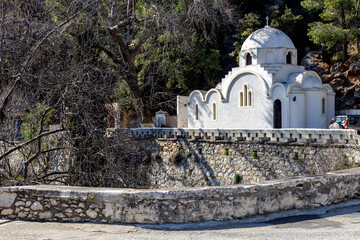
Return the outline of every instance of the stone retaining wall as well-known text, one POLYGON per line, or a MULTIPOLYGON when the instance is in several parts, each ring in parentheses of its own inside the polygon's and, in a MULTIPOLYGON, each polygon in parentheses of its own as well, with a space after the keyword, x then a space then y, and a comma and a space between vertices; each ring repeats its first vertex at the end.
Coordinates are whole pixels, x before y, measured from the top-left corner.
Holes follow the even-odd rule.
POLYGON ((359 144, 360 142, 359 136, 355 130, 345 129, 302 129, 298 128, 280 129, 211 129, 169 128, 145 128, 123 129, 110 129, 109 127, 108 132, 110 134, 117 131, 127 132, 137 139, 158 138, 177 139, 181 138, 185 139, 198 140, 200 139, 209 141, 220 140, 227 140, 241 142, 279 142, 288 143, 292 142, 305 143, 318 143, 329 144, 333 143, 346 145, 350 144, 359 144))
POLYGON ((203 188, 147 190, 121 189, 89 188, 57 186, 39 186, 5 187, 0 188, 0 214, 2 218, 50 221, 77 221, 136 223, 177 223, 198 221, 238 219, 253 215, 270 213, 284 210, 312 208, 331 204, 359 197, 360 192, 360 168, 318 176, 248 185, 233 185, 225 187, 209 187, 203 188))
POLYGON ((289 177, 319 174, 323 174, 327 172, 360 165, 360 148, 353 146, 346 146, 339 144, 321 144, 317 143, 305 144, 298 143, 250 142, 237 142, 221 140, 214 141, 210 141, 179 139, 175 140, 163 139, 145 139, 136 141, 139 146, 137 151, 151 154, 151 163, 147 168, 148 187, 153 188, 188 187, 209 186, 224 186, 234 183, 234 174, 240 174, 242 178, 242 183, 253 183, 266 180, 271 180, 289 177))

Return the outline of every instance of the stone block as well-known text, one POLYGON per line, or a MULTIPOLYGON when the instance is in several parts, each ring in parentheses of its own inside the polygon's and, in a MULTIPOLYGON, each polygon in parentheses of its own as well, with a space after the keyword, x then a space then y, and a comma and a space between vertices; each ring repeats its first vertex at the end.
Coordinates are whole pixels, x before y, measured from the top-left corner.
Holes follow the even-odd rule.
POLYGON ((86 211, 87 216, 91 218, 91 219, 95 219, 97 216, 97 212, 93 210, 89 209, 86 211))
POLYGON ((35 211, 42 210, 43 210, 43 207, 39 201, 34 202, 31 206, 31 210, 35 211))
POLYGON ((3 216, 7 216, 13 214, 14 210, 12 209, 5 209, 1 211, 1 215, 3 216))
POLYGON ((0 208, 7 208, 11 207, 15 200, 17 196, 17 194, 15 193, 9 193, 3 192, 5 193, 0 193, 0 208))
POLYGON ((40 212, 39 214, 39 218, 42 219, 48 219, 52 218, 53 214, 51 211, 47 211, 45 212, 40 212))
POLYGON ((23 212, 19 212, 21 213, 18 213, 18 217, 22 219, 27 217, 28 215, 28 213, 23 212))
POLYGON ((16 203, 15 201, 15 206, 25 206, 25 202, 21 201, 17 201, 16 203))

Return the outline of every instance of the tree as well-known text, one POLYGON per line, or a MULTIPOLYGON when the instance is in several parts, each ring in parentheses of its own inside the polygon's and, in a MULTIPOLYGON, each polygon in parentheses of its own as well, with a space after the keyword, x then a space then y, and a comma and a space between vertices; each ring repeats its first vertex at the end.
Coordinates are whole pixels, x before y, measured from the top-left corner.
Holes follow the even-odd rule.
MULTIPOLYGON (((180 87, 182 82, 156 65, 165 59, 173 67, 164 69, 175 69, 177 63, 181 69, 186 64, 184 73, 189 74, 200 70, 194 68, 196 58, 189 59, 183 50, 183 59, 179 60, 168 51, 160 51, 157 57, 152 56, 155 50, 161 50, 160 38, 174 37, 173 48, 181 48, 180 44, 191 43, 189 49, 198 46, 201 51, 193 51, 192 55, 205 59, 210 52, 210 60, 218 57, 217 51, 205 50, 205 44, 214 38, 214 33, 221 27, 223 17, 231 15, 226 11, 226 1, 93 1, 30 0, 5 2, 2 6, 1 31, 2 38, 1 53, 0 124, 0 182, 8 184, 27 184, 55 182, 75 185, 98 186, 139 186, 146 183, 141 174, 149 160, 149 156, 138 154, 137 147, 131 137, 125 132, 113 137, 108 136, 106 106, 119 99, 117 89, 125 83, 126 87, 122 94, 126 95, 126 88, 130 94, 134 107, 141 118, 149 120, 153 105, 147 101, 150 96, 159 97, 158 88, 165 93, 172 87, 180 87), (164 83, 159 87, 151 89, 151 84, 164 83), (187 38, 189 32, 192 39, 188 41, 179 41, 187 38), (145 62, 147 56, 154 61, 145 62), (169 57, 164 58, 167 52, 169 57), (19 134, 25 132, 26 136, 19 134), (24 127, 19 130, 19 125, 24 127)), ((219 67, 201 66, 197 62, 201 72, 212 71, 219 67)))
POLYGON ((300 24, 301 26, 301 20, 304 18, 300 15, 294 15, 291 10, 291 9, 286 6, 285 7, 284 12, 280 17, 273 20, 271 24, 274 27, 282 30, 292 39, 296 39, 296 34, 299 30, 300 24))
POLYGON ((302 6, 309 11, 320 13, 321 21, 316 22, 309 24, 309 34, 310 40, 319 45, 323 45, 328 49, 339 46, 342 46, 343 60, 346 60, 348 52, 348 44, 355 42, 359 43, 360 30, 359 29, 360 24, 359 9, 360 0, 306 0, 301 2, 302 6))
POLYGON ((217 1, 190 1, 186 0, 180 1, 136 1, 132 0, 118 3, 113 6, 101 2, 99 9, 99 16, 103 20, 103 24, 108 30, 109 35, 113 41, 112 43, 99 44, 98 48, 108 55, 108 56, 116 66, 120 76, 126 83, 129 88, 134 107, 142 122, 151 122, 151 109, 148 104, 144 102, 144 98, 139 81, 144 82, 149 82, 143 74, 142 79, 138 79, 139 66, 135 64, 136 59, 145 49, 146 44, 155 39, 166 32, 173 35, 178 35, 185 28, 191 26, 205 30, 202 37, 208 40, 214 38, 214 30, 225 23, 223 22, 229 20, 230 12, 227 8, 227 4, 225 0, 217 1))
MULTIPOLYGON (((238 21, 237 28, 238 33, 235 34, 234 37, 239 40, 234 43, 235 49, 231 54, 231 56, 238 56, 240 52, 243 43, 249 35, 261 27, 262 22, 260 18, 260 15, 253 13, 249 13, 244 15, 244 17, 239 19, 238 21)), ((237 57, 237 61, 239 61, 238 57, 237 57)))

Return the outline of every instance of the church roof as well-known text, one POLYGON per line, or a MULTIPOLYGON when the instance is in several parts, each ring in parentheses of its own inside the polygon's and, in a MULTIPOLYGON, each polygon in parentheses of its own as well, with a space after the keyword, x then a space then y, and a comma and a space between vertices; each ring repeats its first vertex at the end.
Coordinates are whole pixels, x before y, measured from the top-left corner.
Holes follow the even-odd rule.
POLYGON ((241 51, 257 48, 290 48, 295 49, 295 47, 292 41, 291 40, 285 33, 278 29, 270 27, 271 26, 267 26, 265 27, 260 29, 252 33, 244 42, 242 46, 241 51))

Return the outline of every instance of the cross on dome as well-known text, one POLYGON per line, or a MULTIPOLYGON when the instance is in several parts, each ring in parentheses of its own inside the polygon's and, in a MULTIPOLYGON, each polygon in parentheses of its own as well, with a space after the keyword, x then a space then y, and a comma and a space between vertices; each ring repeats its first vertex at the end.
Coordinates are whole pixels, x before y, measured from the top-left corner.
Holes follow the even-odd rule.
POLYGON ((266 16, 266 26, 269 26, 268 21, 269 23, 269 18, 270 17, 266 16))

